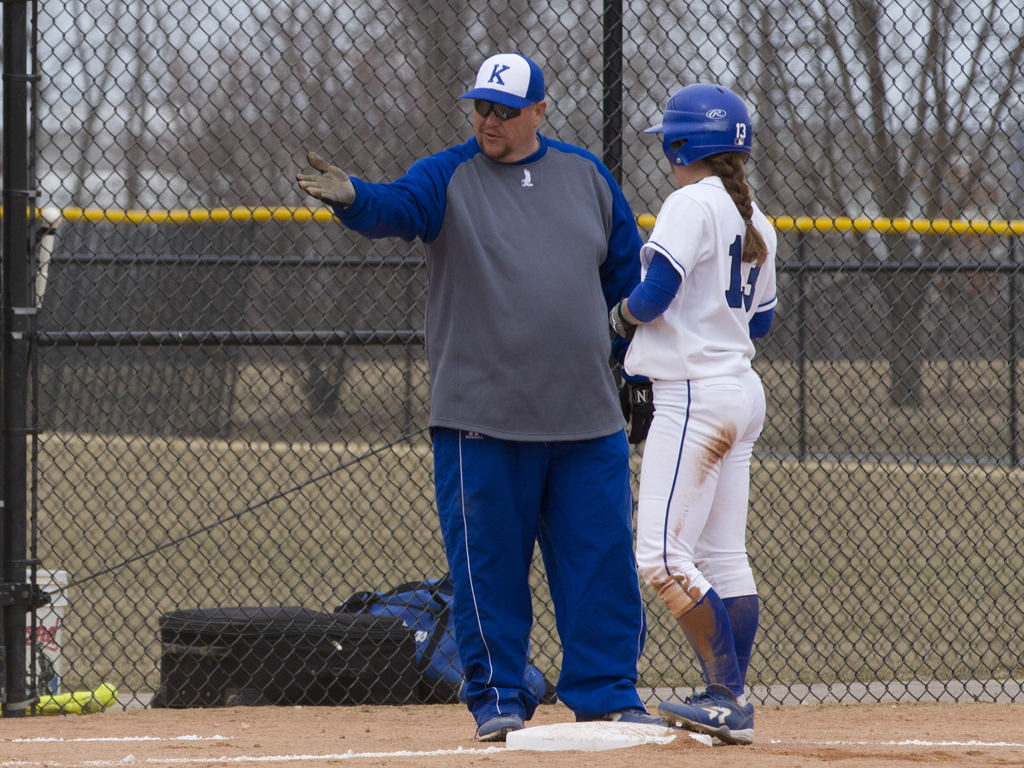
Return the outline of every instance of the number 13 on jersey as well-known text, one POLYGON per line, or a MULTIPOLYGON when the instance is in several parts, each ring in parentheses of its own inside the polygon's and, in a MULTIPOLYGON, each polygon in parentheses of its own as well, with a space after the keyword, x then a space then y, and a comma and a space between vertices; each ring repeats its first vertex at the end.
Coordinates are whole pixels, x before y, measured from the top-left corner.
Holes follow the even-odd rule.
POLYGON ((760 266, 755 266, 750 268, 746 281, 743 280, 742 243, 741 237, 737 237, 729 249, 731 259, 729 287, 725 293, 728 306, 732 308, 744 307, 745 311, 749 311, 752 303, 755 284, 760 270, 760 266))

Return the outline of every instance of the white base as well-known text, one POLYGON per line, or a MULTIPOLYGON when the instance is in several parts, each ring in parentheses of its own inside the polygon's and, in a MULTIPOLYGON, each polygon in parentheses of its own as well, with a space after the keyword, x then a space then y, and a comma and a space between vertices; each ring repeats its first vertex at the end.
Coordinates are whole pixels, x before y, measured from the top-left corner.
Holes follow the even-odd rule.
POLYGON ((667 744, 676 739, 670 728, 662 726, 613 722, 585 722, 581 723, 563 723, 544 726, 531 727, 509 733, 506 738, 506 749, 541 751, 565 751, 569 750, 600 751, 637 746, 644 744, 667 744))

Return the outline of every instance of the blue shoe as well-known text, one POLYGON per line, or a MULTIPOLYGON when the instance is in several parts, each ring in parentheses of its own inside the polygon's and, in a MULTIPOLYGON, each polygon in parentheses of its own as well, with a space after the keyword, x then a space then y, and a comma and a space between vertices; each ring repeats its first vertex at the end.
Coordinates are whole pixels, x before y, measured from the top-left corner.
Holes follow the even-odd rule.
POLYGON ((726 744, 737 744, 746 745, 754 742, 754 709, 752 704, 740 706, 728 688, 713 683, 706 690, 685 699, 684 703, 665 702, 659 705, 658 710, 663 719, 671 725, 678 725, 685 729, 710 735, 726 744))
POLYGON ((629 708, 618 710, 595 716, 577 716, 576 722, 600 721, 629 723, 664 726, 662 718, 649 714, 646 709, 638 708, 629 708))
POLYGON ((475 735, 475 739, 482 742, 504 742, 508 733, 525 728, 523 720, 519 715, 499 715, 488 720, 478 726, 475 735))

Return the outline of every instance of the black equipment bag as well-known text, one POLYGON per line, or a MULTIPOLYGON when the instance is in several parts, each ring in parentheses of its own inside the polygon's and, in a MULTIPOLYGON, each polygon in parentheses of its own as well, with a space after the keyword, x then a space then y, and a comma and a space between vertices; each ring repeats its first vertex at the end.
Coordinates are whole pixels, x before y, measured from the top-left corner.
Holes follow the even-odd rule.
POLYGON ((159 617, 161 644, 161 683, 151 706, 177 708, 272 704, 288 705, 415 704, 419 679, 413 630, 395 617, 321 613, 297 607, 229 607, 173 611, 159 617))

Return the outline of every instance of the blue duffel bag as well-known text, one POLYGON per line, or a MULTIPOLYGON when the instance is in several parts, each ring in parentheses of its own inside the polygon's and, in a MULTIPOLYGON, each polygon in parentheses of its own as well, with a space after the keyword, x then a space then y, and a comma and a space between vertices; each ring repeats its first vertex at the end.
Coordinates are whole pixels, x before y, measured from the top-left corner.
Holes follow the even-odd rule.
MULTIPOLYGON (((449 577, 402 584, 385 592, 356 592, 338 607, 334 612, 398 617, 414 631, 417 669, 420 674, 419 697, 423 703, 453 703, 460 700, 465 701, 462 693, 464 673, 455 638, 451 604, 453 597, 453 587, 449 577)), ((550 704, 557 700, 554 688, 536 667, 528 664, 525 677, 527 685, 533 689, 541 703, 550 704)))

